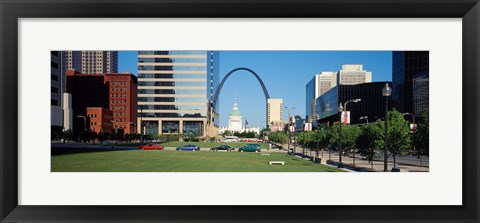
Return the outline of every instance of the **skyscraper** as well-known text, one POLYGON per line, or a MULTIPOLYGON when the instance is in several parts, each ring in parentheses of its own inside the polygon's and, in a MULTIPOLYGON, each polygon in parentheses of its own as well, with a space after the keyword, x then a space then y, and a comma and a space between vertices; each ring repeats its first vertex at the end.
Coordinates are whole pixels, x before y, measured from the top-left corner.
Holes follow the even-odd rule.
POLYGON ((63 62, 62 58, 63 52, 59 51, 51 51, 51 111, 51 124, 52 132, 59 132, 63 130, 63 120, 62 95, 64 91, 65 87, 65 78, 63 74, 63 62))
POLYGON ((312 115, 316 113, 316 99, 320 96, 334 87, 339 83, 341 85, 352 85, 366 83, 370 83, 372 80, 372 73, 363 69, 363 65, 359 64, 346 64, 342 65, 342 69, 337 72, 322 72, 314 76, 310 82, 306 86, 306 117, 307 119, 314 116, 312 115))
POLYGON ((372 82, 372 73, 363 69, 363 65, 357 64, 345 64, 347 65, 342 65, 342 69, 338 72, 338 78, 337 82, 341 85, 352 85, 364 83, 368 83, 372 82))
POLYGON ((370 82, 372 83, 367 83, 352 85, 338 85, 328 91, 317 98, 317 110, 320 117, 320 122, 324 123, 328 122, 332 123, 339 120, 338 104, 342 103, 345 110, 350 112, 350 124, 365 123, 365 120, 358 119, 363 116, 367 116, 367 119, 372 122, 385 116, 385 99, 381 92, 386 83, 390 84, 392 82, 370 82), (360 98, 362 100, 357 103, 349 103, 345 106, 345 101, 360 98))
POLYGON ((123 133, 135 133, 134 128, 136 124, 137 110, 137 77, 129 73, 99 74, 81 74, 73 70, 68 70, 66 73, 68 82, 67 91, 72 94, 72 103, 74 122, 74 129, 78 131, 82 129, 93 129, 87 115, 87 108, 91 107, 111 109, 112 113, 112 122, 113 128, 108 124, 108 129, 112 129, 116 132, 123 133), (79 116, 84 116, 85 120, 77 118, 79 116))
POLYGON ((395 107, 401 112, 413 112, 417 117, 421 117, 428 108, 429 100, 429 51, 394 51, 392 54, 392 99, 395 107))
POLYGON ((283 112, 282 114, 283 108, 282 110, 283 99, 279 98, 271 98, 267 100, 267 127, 275 123, 273 122, 278 122, 282 121, 283 112))
POLYGON ((218 52, 212 51, 138 51, 138 111, 137 128, 144 127, 143 134, 194 134, 198 136, 211 137, 218 135, 218 104, 211 104, 215 92, 219 83, 219 57, 218 52))
MULTIPOLYGON (((312 79, 306 86, 306 117, 308 121, 316 112, 316 99, 324 93, 336 86, 337 80, 337 76, 338 72, 322 72, 319 74, 315 75, 312 79)), ((314 121, 314 119, 310 119, 314 121)))
POLYGON ((85 74, 95 74, 114 73, 118 72, 118 51, 65 51, 65 66, 66 70, 71 70, 73 69, 80 73, 85 74))

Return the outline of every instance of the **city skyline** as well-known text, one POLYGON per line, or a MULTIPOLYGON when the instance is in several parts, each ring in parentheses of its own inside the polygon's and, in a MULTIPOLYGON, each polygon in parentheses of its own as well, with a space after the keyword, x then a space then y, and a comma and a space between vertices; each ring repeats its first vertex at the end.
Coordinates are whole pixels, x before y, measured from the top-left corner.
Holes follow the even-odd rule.
MULTIPOLYGON (((219 51, 220 81, 230 71, 239 67, 246 67, 255 71, 261 78, 265 84, 272 98, 283 98, 283 106, 295 107, 291 115, 299 115, 305 118, 305 94, 304 90, 306 85, 314 75, 327 71, 338 71, 342 69, 342 65, 349 64, 361 64, 365 70, 372 72, 372 82, 391 81, 392 77, 392 51, 386 51, 219 51), (296 91, 287 89, 297 89, 296 91)), ((243 71, 239 71, 226 81, 219 97, 220 105, 220 126, 228 126, 228 116, 236 91, 238 105, 242 108, 243 116, 248 119, 249 125, 253 127, 266 127, 265 119, 266 109, 266 103, 261 86, 253 76, 243 71)), ((119 58, 118 67, 119 72, 130 72, 137 76, 137 59, 138 51, 119 51, 119 58)), ((283 119, 287 119, 287 114, 283 111, 283 119)))

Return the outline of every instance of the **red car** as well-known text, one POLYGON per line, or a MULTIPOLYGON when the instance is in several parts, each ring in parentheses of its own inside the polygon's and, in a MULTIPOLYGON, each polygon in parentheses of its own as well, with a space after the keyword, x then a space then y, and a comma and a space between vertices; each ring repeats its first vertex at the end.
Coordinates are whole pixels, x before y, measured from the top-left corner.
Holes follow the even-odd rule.
POLYGON ((144 150, 163 150, 164 148, 165 147, 158 144, 152 143, 148 143, 150 144, 144 145, 139 146, 139 149, 144 150))

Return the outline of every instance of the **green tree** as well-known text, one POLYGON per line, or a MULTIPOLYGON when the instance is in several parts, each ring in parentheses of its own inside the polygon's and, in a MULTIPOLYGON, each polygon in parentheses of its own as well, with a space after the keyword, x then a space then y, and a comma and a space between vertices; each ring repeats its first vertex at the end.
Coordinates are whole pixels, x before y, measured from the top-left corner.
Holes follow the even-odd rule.
MULTIPOLYGON (((394 110, 388 112, 388 128, 387 132, 388 132, 387 136, 388 142, 388 152, 392 155, 394 162, 394 168, 396 165, 396 156, 402 156, 407 154, 408 150, 411 146, 412 142, 409 132, 409 126, 402 113, 398 112, 395 108, 394 110)), ((384 122, 378 120, 376 123, 380 129, 383 129, 380 139, 376 141, 377 145, 382 148, 384 148, 384 122)))
MULTIPOLYGON (((357 139, 361 132, 360 128, 358 126, 354 125, 350 125, 342 124, 342 141, 341 139, 342 147, 342 151, 348 154, 348 153, 354 149, 355 149, 355 143, 357 139)), ((340 127, 339 123, 335 123, 331 128, 330 135, 330 142, 329 142, 332 148, 335 148, 335 150, 338 150, 339 137, 340 127)))
POLYGON ((276 143, 282 144, 286 144, 288 140, 288 136, 285 133, 281 132, 271 132, 269 136, 269 140, 276 143))
POLYGON ((379 153, 377 152, 380 148, 378 145, 378 140, 380 140, 382 135, 381 130, 382 132, 382 130, 377 123, 371 123, 370 125, 362 126, 361 128, 361 132, 355 143, 360 155, 365 156, 371 163, 373 166, 373 162, 379 153))
POLYGON ((415 133, 413 135, 413 143, 417 152, 418 157, 421 158, 422 155, 429 155, 429 113, 427 109, 423 115, 423 123, 421 123, 417 124, 417 128, 415 133))
POLYGON ((264 134, 265 133, 271 132, 272 131, 268 128, 264 128, 259 132, 259 136, 262 137, 263 140, 264 134))

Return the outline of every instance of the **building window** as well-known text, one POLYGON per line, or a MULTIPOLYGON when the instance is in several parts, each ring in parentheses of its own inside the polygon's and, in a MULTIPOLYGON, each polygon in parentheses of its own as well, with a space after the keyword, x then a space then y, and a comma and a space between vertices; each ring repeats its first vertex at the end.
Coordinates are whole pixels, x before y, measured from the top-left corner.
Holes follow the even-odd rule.
POLYGON ((58 101, 54 99, 51 100, 51 105, 56 106, 58 106, 58 101))
POLYGON ((58 88, 54 87, 51 87, 51 92, 54 93, 58 93, 58 88))

